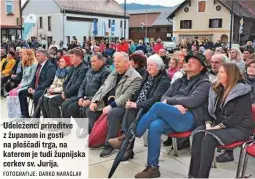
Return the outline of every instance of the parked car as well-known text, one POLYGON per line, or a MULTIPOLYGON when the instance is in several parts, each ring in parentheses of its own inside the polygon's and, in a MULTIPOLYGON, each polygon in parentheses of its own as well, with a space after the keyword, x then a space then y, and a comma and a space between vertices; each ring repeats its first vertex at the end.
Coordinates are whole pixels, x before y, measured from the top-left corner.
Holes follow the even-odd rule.
POLYGON ((173 42, 168 41, 164 41, 162 42, 164 47, 168 52, 173 53, 176 48, 176 44, 173 42))
MULTIPOLYGON (((240 48, 240 45, 238 44, 232 44, 232 48, 240 48)), ((229 48, 229 44, 227 44, 227 48, 229 48)))

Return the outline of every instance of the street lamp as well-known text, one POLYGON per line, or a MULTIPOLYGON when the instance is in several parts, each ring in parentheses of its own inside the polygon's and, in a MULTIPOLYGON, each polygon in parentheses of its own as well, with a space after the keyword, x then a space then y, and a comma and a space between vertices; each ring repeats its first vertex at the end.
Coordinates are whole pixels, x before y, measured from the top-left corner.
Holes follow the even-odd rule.
POLYGON ((124 0, 124 38, 126 38, 126 0, 124 0))
POLYGON ((231 9, 231 16, 230 29, 230 36, 229 47, 231 50, 232 46, 232 40, 233 26, 233 1, 235 0, 232 0, 231 9))

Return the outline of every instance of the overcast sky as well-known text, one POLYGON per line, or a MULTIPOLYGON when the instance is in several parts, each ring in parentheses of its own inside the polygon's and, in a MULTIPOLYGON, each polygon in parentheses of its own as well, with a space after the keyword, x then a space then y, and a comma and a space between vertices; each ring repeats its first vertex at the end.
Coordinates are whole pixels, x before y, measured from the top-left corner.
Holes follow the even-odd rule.
MULTIPOLYGON (((184 1, 185 0, 138 0, 140 1, 134 0, 126 0, 128 4, 129 3, 133 3, 146 4, 155 5, 170 6, 174 6, 184 1)), ((119 3, 124 3, 124 0, 115 0, 119 3)), ((27 0, 21 0, 22 2, 23 5, 26 1, 27 0)))
MULTIPOLYGON (((134 0, 126 0, 127 3, 132 3, 147 4, 154 5, 169 6, 174 6, 184 1, 185 0, 138 0, 140 1, 134 0)), ((115 0, 119 3, 124 3, 124 0, 115 0)))

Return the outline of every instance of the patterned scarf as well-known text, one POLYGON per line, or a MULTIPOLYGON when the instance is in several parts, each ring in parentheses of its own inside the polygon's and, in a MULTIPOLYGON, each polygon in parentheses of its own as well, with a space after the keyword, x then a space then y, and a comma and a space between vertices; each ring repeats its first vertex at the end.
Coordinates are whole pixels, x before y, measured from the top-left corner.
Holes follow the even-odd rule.
POLYGON ((153 78, 151 77, 150 76, 145 84, 144 84, 142 89, 138 97, 137 102, 142 102, 146 100, 147 100, 147 96, 149 91, 153 84, 153 78))

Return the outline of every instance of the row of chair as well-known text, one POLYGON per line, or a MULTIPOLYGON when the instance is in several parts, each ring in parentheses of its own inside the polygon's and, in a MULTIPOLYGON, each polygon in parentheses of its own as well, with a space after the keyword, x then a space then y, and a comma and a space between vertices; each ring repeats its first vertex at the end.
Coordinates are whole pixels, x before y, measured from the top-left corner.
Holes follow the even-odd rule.
MULTIPOLYGON (((247 166, 248 156, 250 156, 255 157, 255 140, 246 139, 248 140, 235 142, 231 144, 223 146, 218 146, 217 148, 224 150, 232 150, 238 148, 236 147, 241 147, 241 148, 238 165, 236 176, 236 178, 242 178, 244 177, 247 166)), ((183 132, 167 134, 169 135, 167 136, 172 138, 172 145, 174 153, 174 156, 178 157, 178 155, 177 150, 178 152, 177 143, 177 139, 185 138, 189 137, 190 139, 190 149, 191 147, 192 141, 191 134, 192 136, 192 131, 186 131, 188 132, 183 132)), ((212 167, 215 168, 217 168, 216 163, 216 155, 215 155, 212 167)), ((254 138, 255 136, 255 129, 254 127, 253 136, 254 138)), ((168 154, 169 156, 172 150, 171 148, 168 154)), ((253 115, 251 116, 255 116, 255 112, 253 110, 253 115)), ((255 121, 255 117, 253 117, 254 123, 255 121)))

